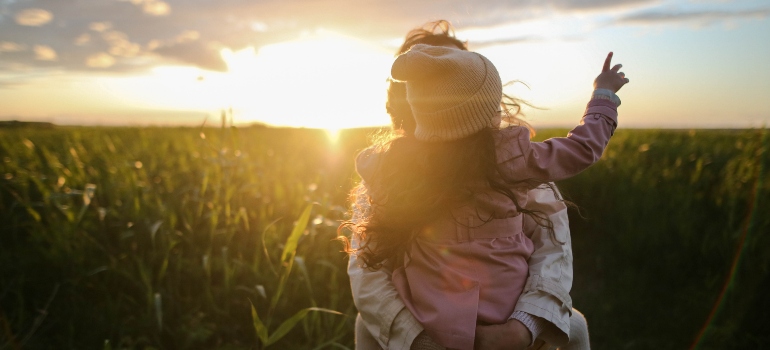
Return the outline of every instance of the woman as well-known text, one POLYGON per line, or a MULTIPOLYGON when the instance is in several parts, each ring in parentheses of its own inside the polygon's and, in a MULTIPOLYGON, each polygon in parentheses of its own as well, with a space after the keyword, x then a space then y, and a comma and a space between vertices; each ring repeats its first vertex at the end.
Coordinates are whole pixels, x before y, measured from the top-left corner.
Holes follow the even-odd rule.
MULTIPOLYGON (((572 260, 567 213, 565 204, 558 200, 558 194, 548 189, 538 189, 530 191, 527 209, 546 213, 553 224, 556 237, 551 237, 547 229, 534 225, 535 229, 531 238, 536 248, 529 261, 529 276, 524 292, 517 303, 515 311, 506 324, 487 326, 478 326, 476 332, 476 348, 483 349, 508 348, 523 349, 531 345, 565 345, 569 341, 569 349, 588 349, 588 335, 585 319, 571 307, 570 291, 572 279, 572 260)), ((391 280, 390 271, 386 269, 374 271, 363 268, 355 255, 351 255, 348 272, 350 277, 353 296, 360 313, 356 323, 356 349, 443 349, 422 333, 422 327, 401 301, 391 280)), ((403 53, 417 43, 439 46, 447 46, 467 50, 466 44, 455 38, 451 25, 445 21, 439 21, 411 31, 397 54, 403 53)), ((406 90, 403 83, 391 81, 388 91, 387 110, 391 117, 394 129, 407 135, 412 135, 415 126, 410 107, 406 101, 406 90)), ((519 101, 509 98, 504 108, 514 110, 513 116, 518 115, 519 101)), ((368 203, 355 203, 353 222, 368 203)), ((353 241, 354 248, 359 243, 353 241)))

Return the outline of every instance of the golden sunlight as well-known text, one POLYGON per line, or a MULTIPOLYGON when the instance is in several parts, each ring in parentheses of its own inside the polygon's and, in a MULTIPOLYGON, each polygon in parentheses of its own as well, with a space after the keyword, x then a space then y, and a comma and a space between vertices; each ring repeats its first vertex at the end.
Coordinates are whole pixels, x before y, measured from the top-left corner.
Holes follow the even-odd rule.
POLYGON ((296 40, 265 46, 257 50, 253 46, 236 51, 224 49, 221 54, 228 67, 228 73, 213 72, 191 67, 173 66, 155 67, 150 74, 128 78, 100 78, 99 86, 128 104, 152 109, 198 111, 217 116, 221 109, 233 109, 235 124, 264 123, 275 126, 305 127, 331 130, 367 126, 386 125, 390 122, 385 111, 386 81, 393 58, 389 52, 358 39, 327 31, 317 31, 296 40))
POLYGON ((325 128, 325 130, 327 137, 332 144, 336 144, 339 140, 340 136, 342 130, 338 128, 325 128))
POLYGON ((272 125, 321 128, 329 130, 374 125, 387 125, 388 119, 384 108, 386 80, 393 57, 383 50, 359 40, 328 31, 320 31, 297 40, 262 47, 258 52, 251 47, 237 52, 223 49, 222 56, 230 70, 225 78, 231 84, 220 91, 230 97, 237 122, 259 121, 272 125))

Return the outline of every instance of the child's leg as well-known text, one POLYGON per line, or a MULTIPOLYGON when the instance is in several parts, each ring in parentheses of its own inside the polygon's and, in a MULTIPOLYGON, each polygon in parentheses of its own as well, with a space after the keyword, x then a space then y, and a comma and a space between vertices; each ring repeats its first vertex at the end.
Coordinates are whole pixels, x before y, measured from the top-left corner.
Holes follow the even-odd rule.
POLYGON ((570 340, 568 344, 560 348, 562 350, 590 350, 590 346, 587 322, 583 314, 573 308, 571 317, 570 318, 570 332, 569 336, 570 340))

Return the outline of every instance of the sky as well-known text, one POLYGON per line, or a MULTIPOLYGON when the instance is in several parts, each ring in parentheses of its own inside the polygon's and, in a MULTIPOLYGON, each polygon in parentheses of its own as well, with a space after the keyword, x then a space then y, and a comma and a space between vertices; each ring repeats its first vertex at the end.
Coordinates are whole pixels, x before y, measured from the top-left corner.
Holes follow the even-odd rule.
POLYGON ((770 1, 764 0, 395 0, 389 1, 309 0, 0 0, 0 120, 44 121, 67 125, 196 125, 218 122, 221 111, 231 111, 235 124, 264 123, 270 125, 336 129, 387 124, 389 120, 384 108, 386 83, 395 52, 408 31, 429 21, 441 19, 452 21, 459 39, 468 41, 470 49, 484 54, 497 66, 503 80, 524 82, 509 86, 507 92, 529 101, 535 107, 524 107, 525 117, 536 127, 567 127, 578 123, 607 52, 614 51, 614 63, 621 63, 630 83, 620 91, 619 127, 693 128, 766 127, 770 124, 770 1))

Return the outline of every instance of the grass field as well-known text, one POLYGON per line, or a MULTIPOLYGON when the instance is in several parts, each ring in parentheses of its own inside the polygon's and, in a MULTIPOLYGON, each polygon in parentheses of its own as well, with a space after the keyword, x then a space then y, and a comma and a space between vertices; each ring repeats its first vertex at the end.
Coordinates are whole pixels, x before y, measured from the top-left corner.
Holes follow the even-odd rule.
MULTIPOLYGON (((319 130, 251 128, 72 128, 28 129, 0 129, 0 349, 301 349, 352 348, 354 314, 341 246, 335 239, 338 222, 346 216, 346 195, 355 180, 352 161, 356 151, 366 146, 370 130, 344 131, 336 143, 319 130)), ((558 186, 581 210, 570 212, 575 259, 574 305, 588 317, 594 349, 752 349, 770 347, 770 298, 765 296, 770 287, 770 135, 766 130, 692 131, 618 130, 600 164, 558 186)), ((566 130, 543 130, 538 139, 564 134, 566 130)))

